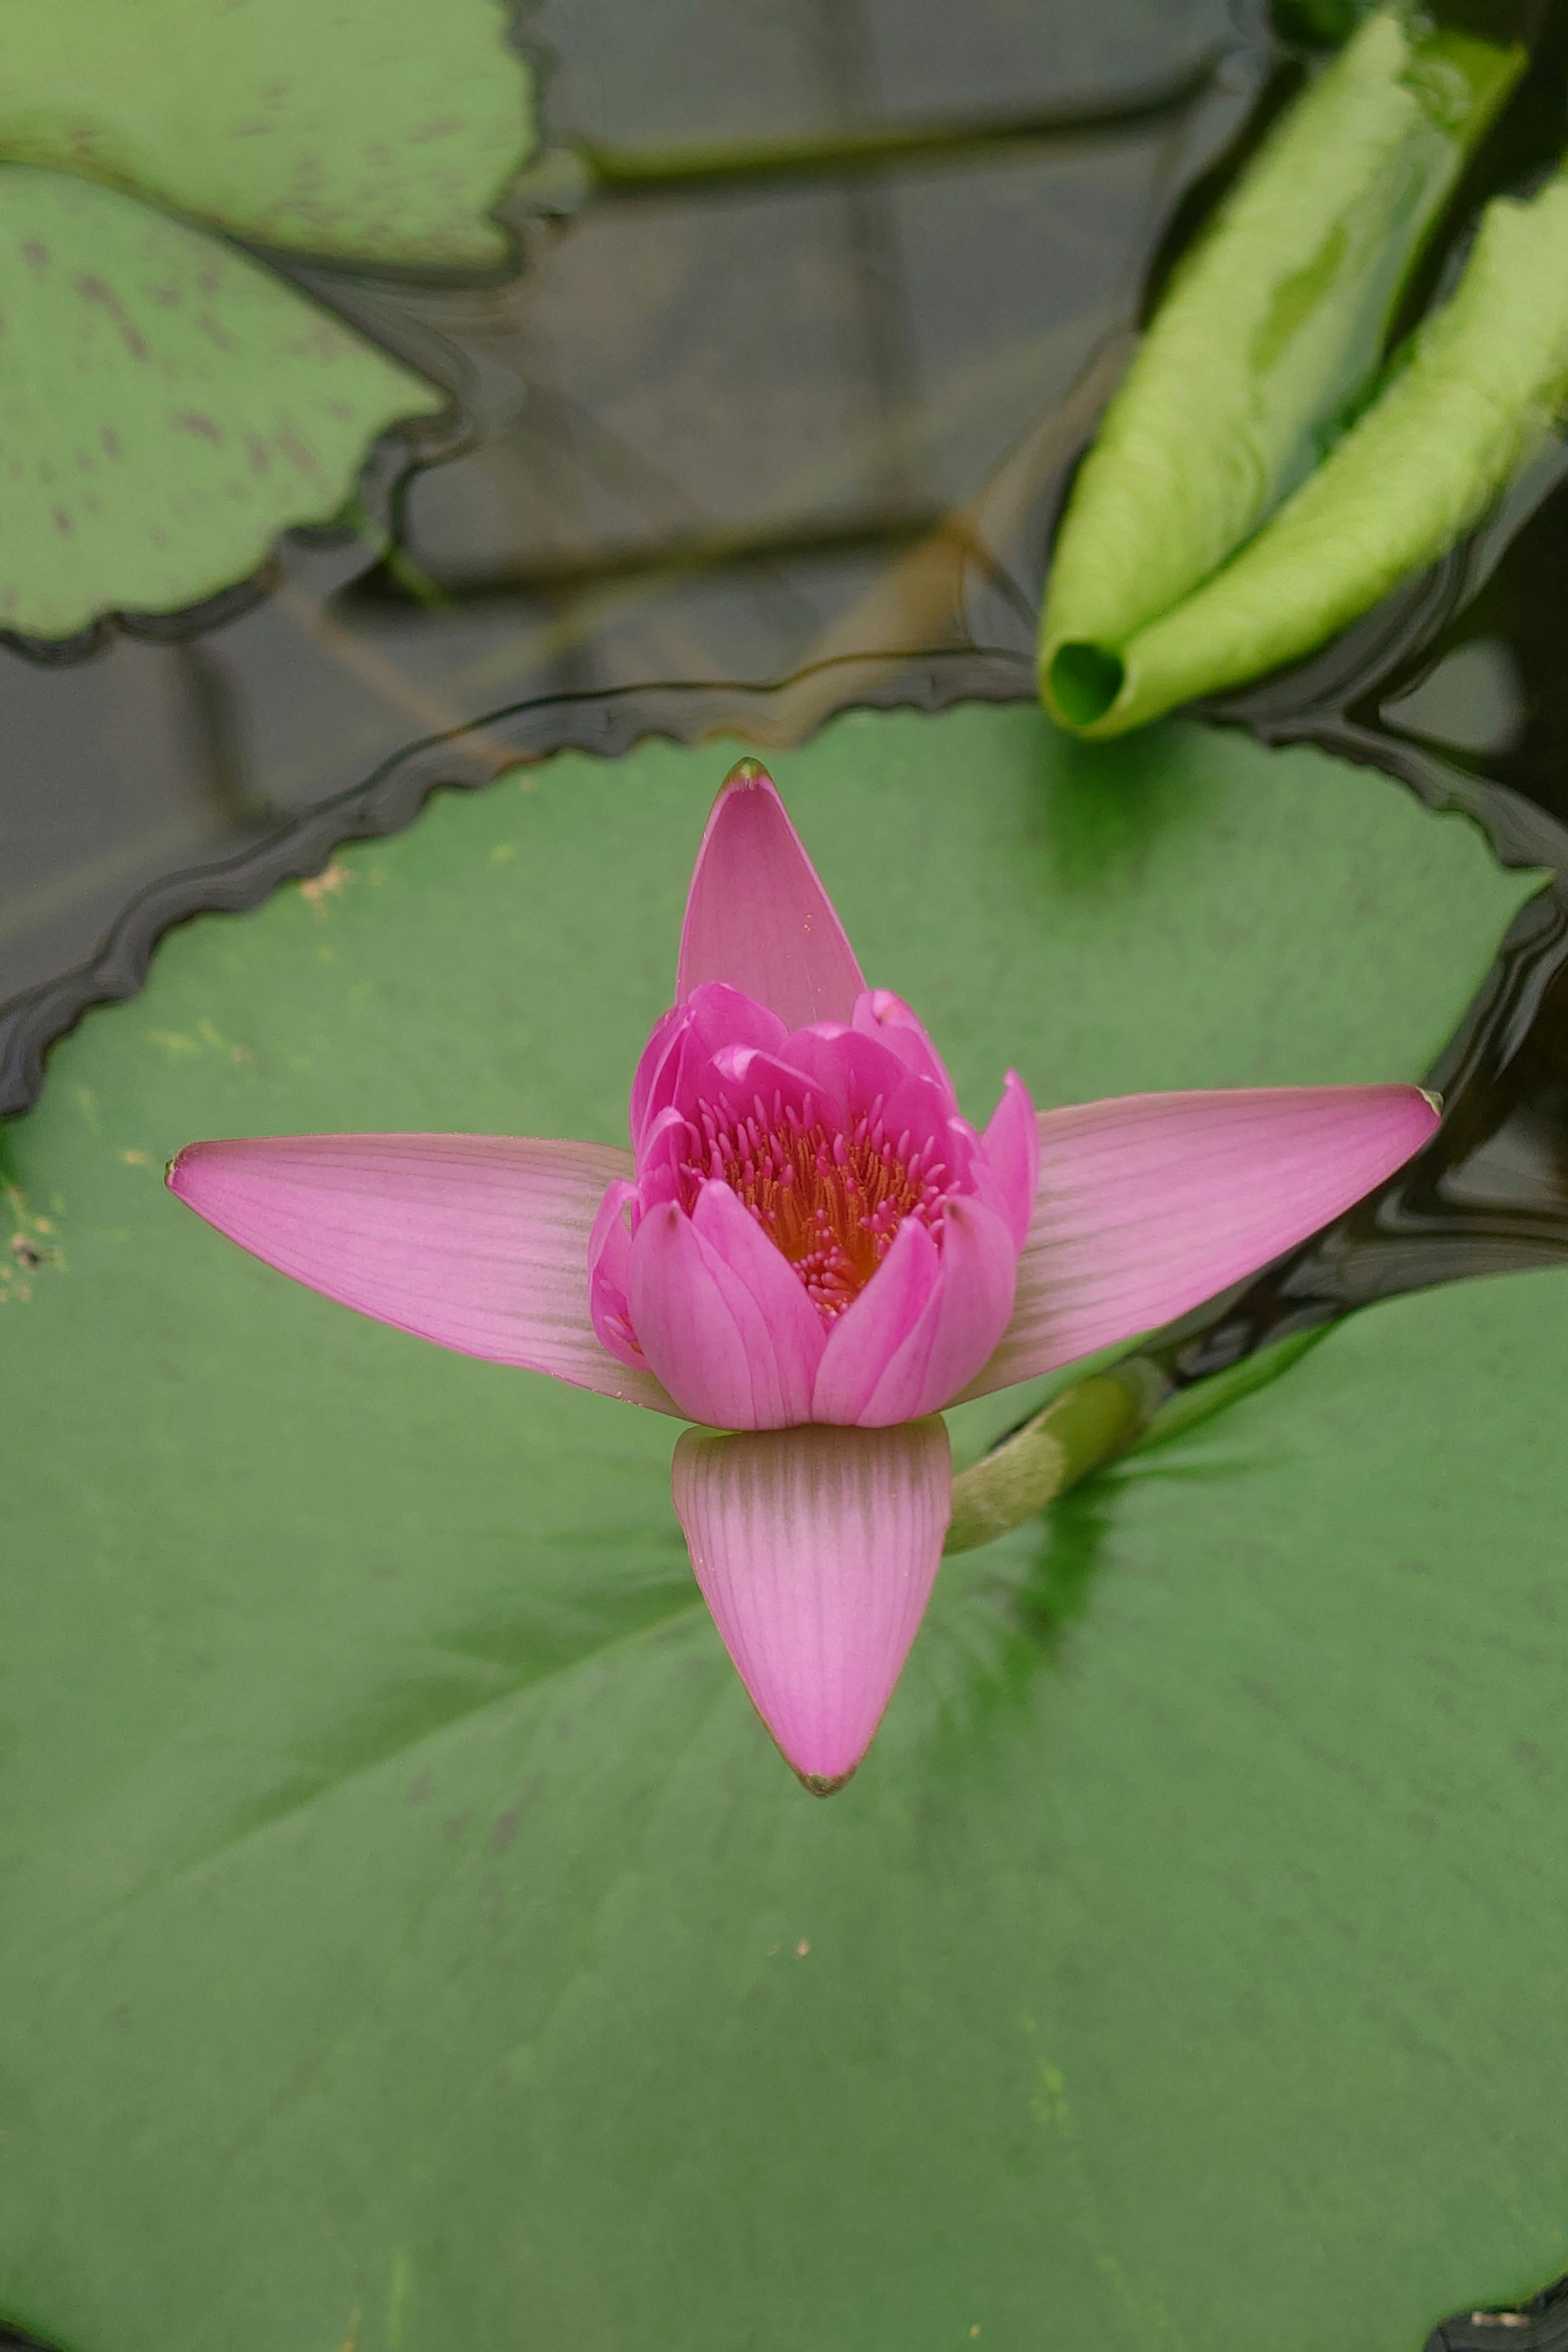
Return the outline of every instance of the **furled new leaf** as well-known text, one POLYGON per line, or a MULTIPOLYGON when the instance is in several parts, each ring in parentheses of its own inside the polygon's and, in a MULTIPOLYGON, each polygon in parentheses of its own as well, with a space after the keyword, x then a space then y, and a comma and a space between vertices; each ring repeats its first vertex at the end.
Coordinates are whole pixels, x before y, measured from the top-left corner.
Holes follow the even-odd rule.
POLYGON ((1542 440, 1568 389, 1568 177, 1560 174, 1526 204, 1500 198, 1485 212, 1473 252, 1453 297, 1418 333, 1407 362, 1302 487, 1232 561, 1169 612, 1136 632, 1121 651, 1116 697, 1086 734, 1113 734, 1304 655, 1373 604, 1402 577, 1441 555, 1542 440))
POLYGON ((1397 8, 1372 14, 1342 52, 1282 120, 1173 283, 1080 473, 1055 551, 1041 635, 1041 686, 1057 717, 1076 727, 1100 720, 1119 689, 1118 657, 1131 636, 1205 580, 1309 471, 1373 374, 1398 293, 1461 164, 1521 70, 1525 54, 1446 30, 1418 32, 1397 8))

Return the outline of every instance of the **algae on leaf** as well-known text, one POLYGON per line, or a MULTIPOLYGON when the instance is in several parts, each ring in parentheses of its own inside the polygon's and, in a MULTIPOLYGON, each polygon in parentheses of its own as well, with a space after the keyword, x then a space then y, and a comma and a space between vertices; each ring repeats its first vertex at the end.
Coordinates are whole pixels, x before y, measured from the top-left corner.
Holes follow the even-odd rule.
POLYGON ((40 635, 68 636, 108 607, 163 609, 194 604, 255 570, 285 527, 332 519, 349 500, 368 445, 393 421, 439 409, 443 396, 237 249, 130 198, 53 172, 0 164, 0 626, 40 635))
POLYGON ((1174 279, 1083 467, 1056 547, 1041 635, 1041 687, 1054 713, 1068 726, 1092 726, 1117 697, 1121 652, 1140 627, 1170 610, 1217 568, 1310 470, 1367 390, 1403 284, 1465 159, 1522 68, 1526 54, 1445 30, 1419 33, 1393 7, 1377 10, 1283 120, 1174 279))
POLYGON ((405 266, 466 265, 503 259, 506 244, 489 212, 533 147, 531 79, 525 61, 507 42, 507 10, 491 0, 0 0, 0 159, 42 164, 138 192, 256 242, 310 253, 405 266))

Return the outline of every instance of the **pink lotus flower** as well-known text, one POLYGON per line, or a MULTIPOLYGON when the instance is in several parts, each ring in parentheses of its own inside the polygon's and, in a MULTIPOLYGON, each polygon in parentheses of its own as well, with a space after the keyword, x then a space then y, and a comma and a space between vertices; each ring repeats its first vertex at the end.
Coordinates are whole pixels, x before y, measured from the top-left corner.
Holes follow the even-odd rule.
POLYGON ((853 951, 768 776, 743 761, 721 788, 697 858, 680 943, 675 1007, 658 1023, 632 1082, 632 1154, 596 1144, 461 1135, 331 1136, 195 1143, 171 1164, 170 1188, 221 1232, 295 1279, 377 1318, 471 1355, 521 1367, 694 1422, 675 1447, 672 1491, 700 1585, 746 1687, 786 1759, 817 1793, 842 1786, 869 1745, 930 1597, 950 1517, 952 1472, 942 1407, 1045 1372, 1182 1314, 1315 1230, 1401 1164, 1431 1133, 1436 1111, 1418 1088, 1399 1086, 1151 1094, 1037 1114, 1016 1074, 983 1132, 968 1125, 931 1039, 898 997, 867 989, 853 951))

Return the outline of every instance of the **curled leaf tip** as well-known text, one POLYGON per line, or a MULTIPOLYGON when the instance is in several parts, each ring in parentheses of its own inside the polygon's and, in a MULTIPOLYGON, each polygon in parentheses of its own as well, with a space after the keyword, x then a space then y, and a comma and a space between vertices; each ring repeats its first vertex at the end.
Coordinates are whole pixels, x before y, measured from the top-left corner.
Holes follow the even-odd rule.
POLYGON ((1126 678, 1125 666, 1115 649, 1089 641, 1068 640, 1047 647, 1041 672, 1041 688, 1051 714, 1068 727, 1079 730, 1091 728, 1111 712, 1122 693, 1126 678))
POLYGON ((1444 1108, 1444 1098, 1441 1093, 1428 1088, 1421 1088, 1419 1090, 1436 1116, 1441 1118, 1444 1108))

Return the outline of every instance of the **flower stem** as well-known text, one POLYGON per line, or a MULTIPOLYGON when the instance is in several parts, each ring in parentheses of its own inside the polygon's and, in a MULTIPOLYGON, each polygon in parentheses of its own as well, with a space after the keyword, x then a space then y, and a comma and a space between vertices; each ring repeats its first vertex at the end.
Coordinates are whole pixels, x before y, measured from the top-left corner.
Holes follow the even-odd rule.
POLYGON ((1278 1377, 1325 1338, 1338 1318, 1330 1318, 1262 1347, 1233 1367, 1186 1385, 1178 1385, 1156 1342, 1068 1388, 952 1481, 952 1516, 944 1547, 947 1555, 972 1549, 996 1539, 1040 1513, 1068 1488, 1123 1454, 1166 1443, 1278 1377))

